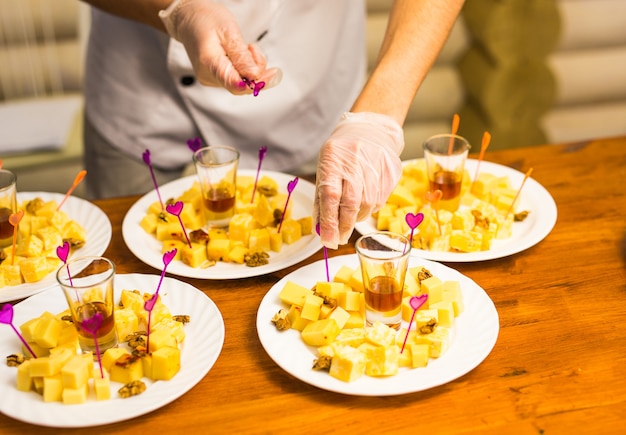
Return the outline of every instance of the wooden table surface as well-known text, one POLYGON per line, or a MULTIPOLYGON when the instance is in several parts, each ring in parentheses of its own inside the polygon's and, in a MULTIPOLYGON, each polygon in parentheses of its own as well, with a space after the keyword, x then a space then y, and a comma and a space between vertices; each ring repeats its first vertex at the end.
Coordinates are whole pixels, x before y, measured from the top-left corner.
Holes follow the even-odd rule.
MULTIPOLYGON (((136 434, 145 431, 164 433, 410 433, 443 434, 474 433, 486 434, 519 433, 529 434, 622 433, 626 423, 626 137, 593 141, 488 152, 486 160, 510 166, 524 173, 534 167, 533 177, 551 193, 558 207, 558 220, 552 232, 536 246, 510 257, 475 263, 451 263, 447 265, 470 277, 485 290, 497 308, 501 329, 494 349, 475 370, 442 386, 410 394, 387 397, 356 397, 325 391, 299 381, 276 365, 261 346, 255 326, 256 312, 262 297, 279 279, 303 265, 323 258, 322 251, 296 266, 264 276, 237 280, 214 281, 179 278, 201 289, 217 304, 224 318, 226 334, 223 349, 213 368, 195 387, 174 402, 132 420, 99 427, 74 430, 44 428, 20 422, 0 414, 0 434, 51 433, 117 433, 136 434)), ((124 243, 121 233, 122 219, 137 197, 95 201, 110 217, 114 235, 105 254, 117 264, 119 273, 161 273, 135 258, 124 243)), ((354 253, 353 243, 329 255, 354 253)), ((10 400, 10 394, 4 385, 0 400, 10 400)))

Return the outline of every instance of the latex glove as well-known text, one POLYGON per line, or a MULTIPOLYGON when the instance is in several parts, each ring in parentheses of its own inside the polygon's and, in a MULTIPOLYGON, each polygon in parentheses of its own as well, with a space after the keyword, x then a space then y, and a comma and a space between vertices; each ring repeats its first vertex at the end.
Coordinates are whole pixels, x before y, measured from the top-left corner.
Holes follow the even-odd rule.
POLYGON ((402 168, 399 156, 405 146, 402 128, 396 121, 385 115, 366 112, 358 113, 345 113, 328 140, 322 146, 319 156, 316 179, 316 189, 314 205, 314 221, 319 222, 321 242, 328 248, 336 249, 338 245, 347 243, 356 223, 367 218, 382 206, 400 179, 402 168))
POLYGON ((183 44, 189 57, 198 81, 205 86, 220 86, 235 94, 253 93, 251 89, 241 80, 245 78, 258 83, 265 82, 264 88, 275 86, 282 77, 282 73, 278 68, 267 69, 265 56, 256 44, 247 44, 244 40, 237 22, 232 13, 224 6, 209 0, 175 0, 167 9, 159 12, 159 16, 170 36, 183 44))

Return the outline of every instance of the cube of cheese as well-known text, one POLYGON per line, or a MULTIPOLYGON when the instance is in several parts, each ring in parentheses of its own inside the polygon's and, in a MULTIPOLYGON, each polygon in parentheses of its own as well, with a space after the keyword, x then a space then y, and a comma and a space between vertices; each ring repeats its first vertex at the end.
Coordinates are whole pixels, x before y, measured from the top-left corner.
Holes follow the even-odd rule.
POLYGON ((89 386, 86 382, 85 385, 75 388, 64 388, 62 394, 62 402, 65 404, 81 404, 86 402, 88 396, 89 386))
POLYGON ((108 372, 103 369, 102 372, 98 369, 94 369, 92 374, 94 391, 96 396, 96 400, 100 401, 107 400, 111 399, 110 377, 108 372))
POLYGON ((350 279, 353 273, 354 273, 354 269, 346 265, 342 265, 339 269, 335 274, 333 278, 333 281, 350 285, 350 279))
POLYGON ((123 355, 130 355, 130 352, 126 348, 122 347, 113 347, 115 348, 110 348, 106 350, 102 356, 101 360, 101 364, 104 370, 110 373, 112 365, 123 355))
POLYGON ((143 363, 141 358, 128 355, 123 355, 112 364, 110 372, 109 371, 111 381, 126 384, 142 378, 144 374, 143 371, 143 363))
POLYGON ((284 286, 281 290, 279 294, 279 299, 284 303, 289 306, 294 305, 303 306, 307 295, 312 294, 311 290, 303 286, 292 281, 287 281, 284 286))
POLYGON ((391 346, 395 344, 397 331, 394 329, 380 322, 376 322, 371 326, 365 327, 365 340, 377 346, 391 346))
POLYGON ((270 234, 267 228, 259 228, 257 229, 253 229, 250 231, 249 242, 249 247, 250 251, 255 252, 269 252, 271 249, 270 234))
POLYGON ((164 347, 159 349, 151 354, 152 360, 152 379, 157 380, 169 380, 179 371, 181 366, 180 351, 178 348, 164 347))
POLYGON ((349 346, 345 346, 337 348, 331 362, 331 366, 329 372, 331 376, 345 382, 351 382, 361 377, 365 374, 366 366, 366 356, 360 351, 349 346))
POLYGON ((17 387, 18 391, 22 391, 26 392, 30 391, 34 388, 33 383, 33 379, 30 374, 30 367, 32 363, 35 359, 27 359, 21 364, 17 367, 17 387))
POLYGON ((292 244, 296 242, 301 239, 302 235, 302 229, 299 223, 292 219, 283 219, 281 227, 281 231, 283 242, 288 245, 292 244))
POLYGON ((291 328, 300 331, 302 331, 307 324, 312 321, 305 319, 301 317, 302 307, 297 305, 291 305, 287 317, 291 325, 291 328))
POLYGON ((450 301, 445 301, 441 301, 430 305, 430 309, 436 309, 438 312, 438 322, 441 326, 448 327, 452 327, 455 318, 454 311, 453 303, 450 301))
POLYGON ((442 289, 442 300, 447 300, 452 302, 453 304, 455 315, 456 316, 460 315, 464 309, 464 304, 459 281, 444 281, 442 289))
POLYGON ((64 389, 74 389, 79 390, 85 386, 90 376, 93 365, 93 361, 88 359, 83 355, 75 355, 62 367, 61 372, 63 385, 64 389))
POLYGON ((319 319, 320 315, 320 310, 324 300, 322 297, 310 293, 306 295, 304 304, 302 308, 301 317, 308 320, 314 321, 319 319))
POLYGON ((437 276, 432 276, 421 281, 420 286, 420 290, 422 294, 427 294, 428 298, 426 302, 422 307, 427 308, 432 304, 436 303, 442 300, 443 286, 443 282, 437 276))
POLYGON ((414 341, 417 344, 428 344, 429 346, 430 357, 437 358, 441 356, 448 349, 449 345, 449 329, 444 327, 438 327, 435 331, 429 334, 417 334, 414 341))
POLYGON ((339 335, 340 331, 336 321, 333 319, 324 319, 320 320, 312 321, 304 327, 301 333, 303 341, 307 344, 313 346, 323 346, 332 342, 339 335))
POLYGON ((422 367, 426 367, 428 364, 430 356, 430 344, 425 344, 411 343, 409 347, 411 352, 411 365, 413 368, 422 367))
POLYGON ((337 305, 328 316, 327 318, 331 318, 336 321, 339 328, 343 329, 350 317, 350 313, 341 307, 337 305))
POLYGON ((178 343, 176 337, 170 333, 166 328, 162 328, 155 330, 151 330, 148 342, 149 342, 149 351, 153 352, 164 347, 171 347, 178 348, 178 343))
POLYGON ((375 346, 367 352, 366 374, 369 376, 390 376, 398 374, 398 362, 399 356, 398 347, 394 345, 388 346, 375 346))
POLYGON ((230 250, 230 240, 226 238, 224 239, 210 239, 206 247, 208 259, 216 261, 222 261, 227 258, 230 250))
POLYGON ((60 373, 54 375, 43 377, 43 402, 49 402, 62 401, 62 391, 63 393, 62 377, 60 373))
POLYGON ((128 335, 133 333, 138 330, 139 320, 135 312, 130 308, 121 308, 115 310, 114 321, 115 319, 115 327, 119 341, 124 341, 128 335))
POLYGON ((40 317, 40 319, 35 328, 33 339, 39 346, 44 347, 51 348, 56 346, 58 341, 58 336, 64 325, 62 321, 49 312, 44 312, 40 317))

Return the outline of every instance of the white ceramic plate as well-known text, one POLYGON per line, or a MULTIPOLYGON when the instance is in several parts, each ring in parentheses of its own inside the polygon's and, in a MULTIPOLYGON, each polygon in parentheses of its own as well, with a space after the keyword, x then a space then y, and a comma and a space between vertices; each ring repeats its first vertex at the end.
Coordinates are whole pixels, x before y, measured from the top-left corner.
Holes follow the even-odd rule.
MULTIPOLYGON (((86 230, 87 240, 82 248, 70 251, 70 258, 78 256, 99 256, 103 254, 110 243, 112 232, 111 224, 107 216, 99 207, 88 201, 76 197, 70 196, 63 205, 61 210, 65 212, 71 219, 76 221, 86 230)), ((0 288, 0 302, 19 300, 49 289, 56 284, 55 272, 52 272, 38 282, 0 288)), ((59 205, 66 195, 57 193, 35 192, 17 192, 18 204, 39 197, 45 201, 55 200, 59 205)))
MULTIPOLYGON (((425 267, 442 280, 456 280, 460 282, 465 308, 464 312, 458 316, 452 330, 452 340, 449 348, 439 359, 431 359, 427 367, 414 369, 402 368, 396 376, 381 378, 364 376, 349 384, 332 377, 326 371, 316 371, 311 368, 314 360, 317 356, 315 348, 305 345, 298 330, 278 331, 270 319, 284 306, 278 296, 287 281, 292 281, 309 288, 325 277, 325 269, 324 260, 308 265, 286 276, 270 289, 260 304, 257 316, 257 330, 261 343, 271 358, 283 369, 295 377, 303 381, 319 388, 339 393, 362 396, 386 396, 406 394, 424 390, 444 384, 464 375, 480 364, 488 355, 495 345, 499 331, 499 319, 495 306, 484 290, 473 281, 460 273, 439 263, 411 257, 409 267, 421 265, 425 267)), ((358 267, 358 257, 353 254, 329 258, 329 267, 332 277, 343 264, 354 268, 358 267)))
MULTIPOLYGON (((527 210, 531 212, 523 222, 515 222, 513 226, 513 234, 510 238, 499 240, 493 240, 491 250, 470 253, 442 252, 418 249, 412 249, 412 255, 430 260, 448 262, 471 262, 489 260, 509 256, 525 250, 535 245, 545 238, 551 231, 557 221, 557 209, 555 201, 547 190, 534 179, 528 178, 521 191, 518 210, 527 210)), ((508 167, 494 163, 483 161, 480 165, 480 172, 490 173, 497 176, 508 176, 513 187, 519 187, 524 179, 525 174, 508 167)), ((370 217, 369 219, 358 223, 355 228, 360 234, 366 234, 376 230, 376 220, 370 217)), ((465 166, 472 178, 474 175, 478 160, 468 159, 465 166)))
MULTIPOLYGON (((182 346, 181 369, 171 380, 150 383, 144 378, 147 385, 146 391, 140 395, 126 399, 118 398, 117 391, 122 384, 112 383, 111 387, 112 399, 107 401, 97 401, 92 396, 85 404, 65 405, 59 402, 45 403, 40 395, 34 392, 21 392, 16 389, 16 368, 0 364, 0 384, 2 392, 0 411, 6 415, 31 424, 54 427, 86 427, 108 424, 126 420, 151 412, 177 399, 198 383, 214 365, 222 349, 225 330, 221 313, 213 301, 197 288, 173 278, 165 277, 159 292, 172 314, 188 314, 191 322, 185 325, 186 338, 182 346)), ((25 321, 38 316, 45 310, 55 313, 65 310, 67 306, 60 288, 56 287, 51 291, 39 294, 15 305, 13 324, 17 327, 25 321)), ((121 274, 115 276, 115 291, 118 299, 122 289, 136 289, 152 293, 156 290, 160 275, 121 274)), ((0 355, 6 356, 20 350, 20 341, 7 324, 3 326, 0 337, 0 355)))
MULTIPOLYGON (((271 252, 268 265, 256 267, 249 267, 244 264, 238 264, 219 262, 214 266, 206 268, 193 268, 180 261, 174 261, 168 265, 167 272, 174 275, 193 278, 208 279, 236 279, 262 275, 289 267, 307 258, 319 250, 322 246, 316 234, 304 236, 292 245, 284 245, 279 253, 271 252)), ((158 194, 153 190, 142 197, 132 206, 124 218, 122 230, 124 240, 131 251, 143 262, 159 270, 163 269, 162 244, 152 235, 147 233, 141 228, 140 223, 151 204, 158 201, 158 194)), ((291 195, 290 202, 292 209, 292 216, 296 218, 310 216, 313 211, 313 200, 316 186, 300 178, 291 195)), ((186 190, 190 188, 197 179, 196 175, 191 175, 158 187, 163 202, 169 198, 178 197, 186 190)), ((261 176, 268 176, 274 179, 278 184, 280 192, 287 193, 287 185, 295 176, 269 171, 261 171, 261 176)), ((239 170, 237 174, 245 176, 256 176, 256 170, 239 170)))

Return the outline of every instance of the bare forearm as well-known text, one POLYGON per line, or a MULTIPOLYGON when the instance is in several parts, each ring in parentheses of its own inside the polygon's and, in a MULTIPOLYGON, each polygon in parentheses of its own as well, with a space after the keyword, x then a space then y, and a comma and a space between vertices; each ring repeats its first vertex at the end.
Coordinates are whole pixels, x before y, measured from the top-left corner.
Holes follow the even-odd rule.
POLYGON ((80 0, 103 11, 125 18, 149 25, 161 31, 165 31, 162 23, 158 16, 158 12, 163 9, 166 9, 173 0, 80 0))
POLYGON ((389 115, 402 125, 411 104, 424 78, 436 59, 448 36, 465 0, 396 0, 391 12, 387 29, 376 66, 352 108, 356 112, 375 112, 389 115))

